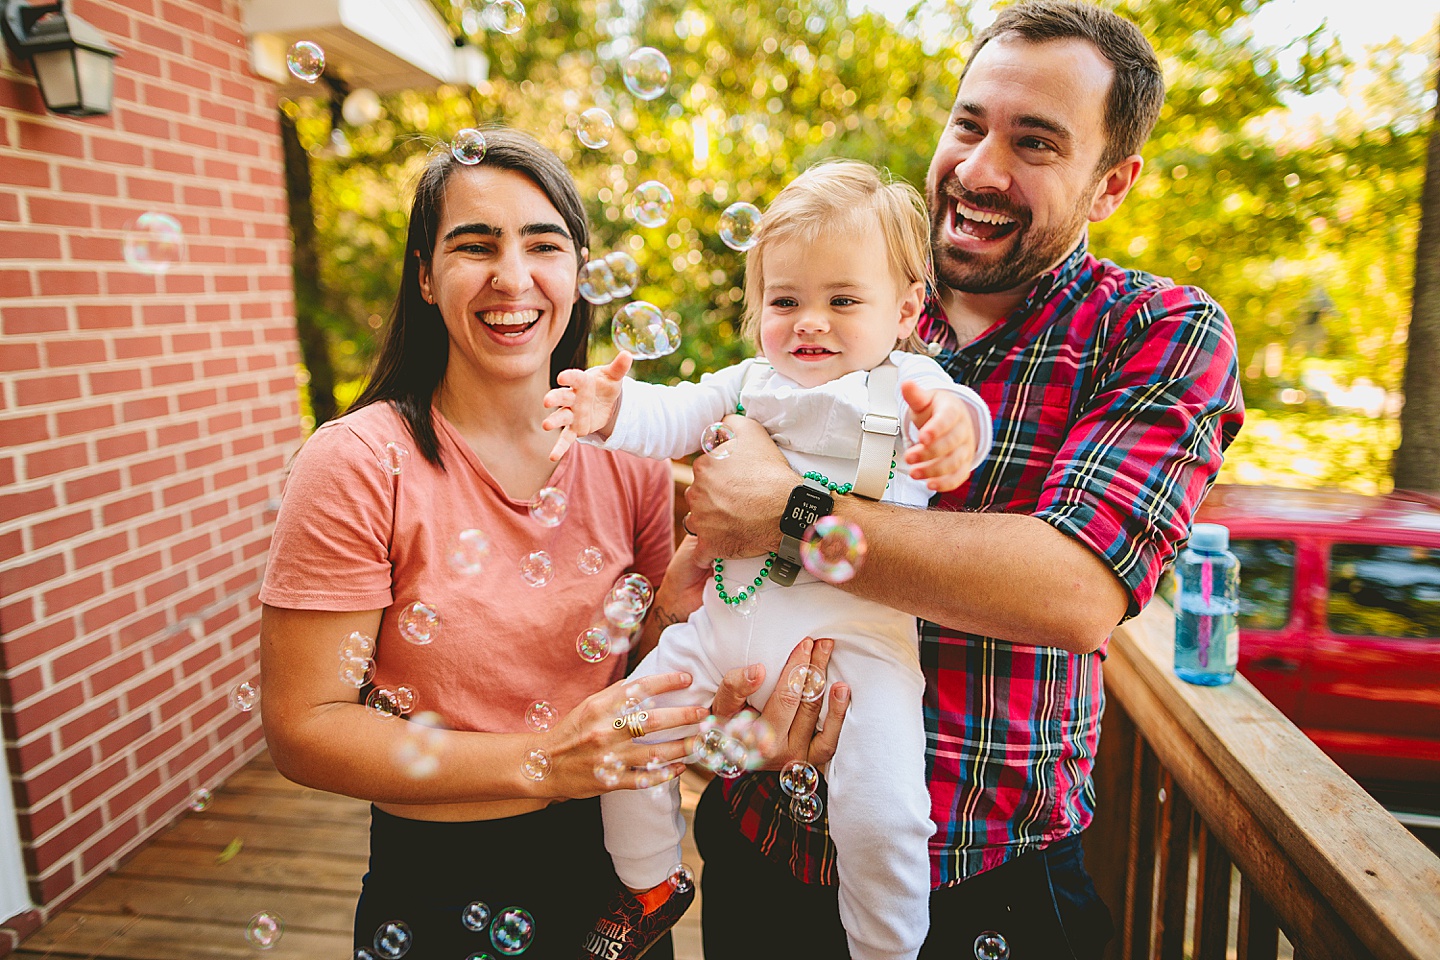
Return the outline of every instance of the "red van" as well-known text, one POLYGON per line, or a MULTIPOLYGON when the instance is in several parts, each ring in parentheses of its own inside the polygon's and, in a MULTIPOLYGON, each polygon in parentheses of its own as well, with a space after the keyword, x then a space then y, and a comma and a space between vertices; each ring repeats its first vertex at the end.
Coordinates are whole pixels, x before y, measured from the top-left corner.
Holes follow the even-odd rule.
POLYGON ((1231 548, 1241 561, 1239 670, 1338 764, 1388 806, 1403 810, 1440 812, 1440 499, 1407 492, 1374 497, 1348 493, 1255 486, 1215 485, 1198 511, 1197 521, 1220 523, 1231 529, 1231 548))

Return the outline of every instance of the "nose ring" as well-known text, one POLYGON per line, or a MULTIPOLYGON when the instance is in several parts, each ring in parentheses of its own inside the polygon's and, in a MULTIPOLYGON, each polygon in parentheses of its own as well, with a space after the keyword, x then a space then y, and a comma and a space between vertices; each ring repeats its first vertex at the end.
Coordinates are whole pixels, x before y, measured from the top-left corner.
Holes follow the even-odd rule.
POLYGON ((499 281, 499 276, 493 276, 491 282, 492 286, 498 287, 499 281))

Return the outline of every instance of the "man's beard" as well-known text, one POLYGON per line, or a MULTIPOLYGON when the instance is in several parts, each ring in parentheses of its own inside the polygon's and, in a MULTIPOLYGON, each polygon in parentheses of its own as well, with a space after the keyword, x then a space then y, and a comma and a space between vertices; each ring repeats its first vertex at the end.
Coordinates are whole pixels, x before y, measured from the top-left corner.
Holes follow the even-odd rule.
POLYGON ((999 194, 976 194, 963 189, 953 173, 937 186, 937 195, 932 202, 932 255, 937 279, 951 290, 973 294, 998 293, 1031 283, 1069 254, 1088 220, 1089 191, 1081 195, 1070 219, 1034 233, 1032 212, 999 194), (987 254, 981 256, 944 244, 943 232, 948 226, 951 197, 974 208, 1007 216, 1017 221, 1018 226, 987 254))

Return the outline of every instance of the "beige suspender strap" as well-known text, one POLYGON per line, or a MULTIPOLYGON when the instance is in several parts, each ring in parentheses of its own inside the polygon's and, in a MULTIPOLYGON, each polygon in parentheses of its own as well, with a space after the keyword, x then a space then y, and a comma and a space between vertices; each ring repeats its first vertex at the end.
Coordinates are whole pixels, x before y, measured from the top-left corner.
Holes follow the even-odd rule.
POLYGON ((743 403, 741 397, 745 388, 754 376, 763 368, 770 368, 771 364, 764 357, 755 357, 743 375, 737 394, 737 403, 743 403))
POLYGON ((899 369, 888 359, 870 371, 867 380, 869 396, 869 411, 862 419, 861 445, 857 473, 853 488, 855 494, 873 500, 879 500, 885 492, 896 453, 900 424, 896 395, 899 369))

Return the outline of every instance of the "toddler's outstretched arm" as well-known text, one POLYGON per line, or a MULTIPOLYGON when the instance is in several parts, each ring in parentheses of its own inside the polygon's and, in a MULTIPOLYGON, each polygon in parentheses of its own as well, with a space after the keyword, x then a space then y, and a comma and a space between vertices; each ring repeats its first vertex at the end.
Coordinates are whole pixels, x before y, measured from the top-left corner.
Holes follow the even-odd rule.
POLYGON ((915 442, 903 454, 912 478, 925 481, 929 489, 943 492, 958 488, 969 476, 977 451, 978 437, 973 415, 966 403, 951 391, 924 387, 912 381, 901 383, 902 396, 910 409, 910 418, 916 429, 915 442))
POLYGON ((545 430, 562 430, 549 458, 553 462, 558 461, 577 438, 597 433, 607 438, 613 428, 620 403, 623 381, 633 361, 631 353, 621 351, 611 363, 583 370, 573 369, 562 371, 557 378, 560 386, 548 392, 543 401, 545 408, 559 408, 544 420, 542 425, 545 430))

